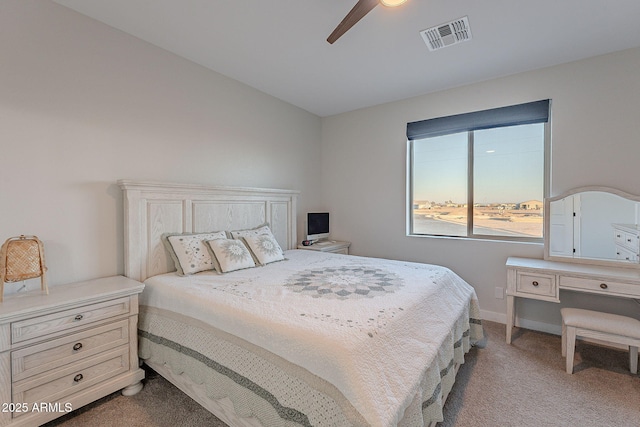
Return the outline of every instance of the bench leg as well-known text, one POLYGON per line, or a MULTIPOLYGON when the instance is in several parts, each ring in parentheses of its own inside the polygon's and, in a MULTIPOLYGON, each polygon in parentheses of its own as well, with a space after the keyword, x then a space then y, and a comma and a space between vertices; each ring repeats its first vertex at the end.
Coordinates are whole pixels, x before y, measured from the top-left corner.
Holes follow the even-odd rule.
POLYGON ((566 348, 567 342, 566 344, 567 338, 566 336, 567 332, 567 328, 565 323, 563 321, 562 326, 561 345, 561 352, 563 357, 566 357, 566 348))
POLYGON ((566 371, 569 375, 573 373, 573 366, 575 350, 576 334, 576 328, 571 326, 566 326, 566 371))
POLYGON ((638 366, 638 347, 636 346, 630 346, 629 352, 630 354, 630 372, 633 374, 637 374, 638 366))

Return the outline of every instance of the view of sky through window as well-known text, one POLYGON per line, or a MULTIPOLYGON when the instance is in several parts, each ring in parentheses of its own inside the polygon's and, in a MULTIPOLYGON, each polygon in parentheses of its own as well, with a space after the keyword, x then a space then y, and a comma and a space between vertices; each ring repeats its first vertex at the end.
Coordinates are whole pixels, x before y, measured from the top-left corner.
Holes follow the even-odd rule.
MULTIPOLYGON (((544 123, 533 124, 474 131, 472 159, 473 169, 472 189, 474 234, 537 237, 542 237, 542 203, 544 195, 544 123)), ((417 234, 466 235, 468 218, 469 164, 468 132, 454 134, 412 141, 412 206, 414 218, 413 232, 417 234)))

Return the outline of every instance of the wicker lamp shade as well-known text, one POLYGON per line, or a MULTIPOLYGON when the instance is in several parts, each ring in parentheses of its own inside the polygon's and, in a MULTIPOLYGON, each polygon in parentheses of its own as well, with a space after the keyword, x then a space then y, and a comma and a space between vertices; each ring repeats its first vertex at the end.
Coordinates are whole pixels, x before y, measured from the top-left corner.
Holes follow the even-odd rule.
POLYGON ((48 289, 46 279, 46 269, 44 255, 44 248, 42 242, 35 236, 22 236, 7 239, 0 249, 0 303, 3 299, 4 289, 4 282, 16 282, 39 277, 41 278, 41 290, 48 294, 48 289))

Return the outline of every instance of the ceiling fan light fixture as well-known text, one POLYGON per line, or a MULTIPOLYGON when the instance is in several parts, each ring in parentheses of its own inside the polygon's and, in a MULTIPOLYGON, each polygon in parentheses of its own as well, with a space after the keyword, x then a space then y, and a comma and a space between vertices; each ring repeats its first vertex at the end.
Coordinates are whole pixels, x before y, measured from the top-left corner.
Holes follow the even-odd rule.
POLYGON ((327 39, 328 43, 332 44, 346 32, 351 28, 379 4, 383 4, 384 6, 393 7, 399 6, 408 0, 358 0, 355 5, 333 31, 327 39))
POLYGON ((406 2, 408 0, 380 0, 380 4, 381 3, 385 6, 390 7, 394 7, 399 6, 406 2))

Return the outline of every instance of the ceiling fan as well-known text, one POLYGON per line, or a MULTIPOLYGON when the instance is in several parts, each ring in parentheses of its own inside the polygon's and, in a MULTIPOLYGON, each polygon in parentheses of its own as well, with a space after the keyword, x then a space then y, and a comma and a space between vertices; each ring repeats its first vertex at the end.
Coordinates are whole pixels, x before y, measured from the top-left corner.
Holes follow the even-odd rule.
POLYGON ((344 34, 375 7, 380 3, 389 7, 394 7, 402 4, 407 0, 359 0, 356 4, 334 30, 327 39, 327 40, 331 45, 344 34))

